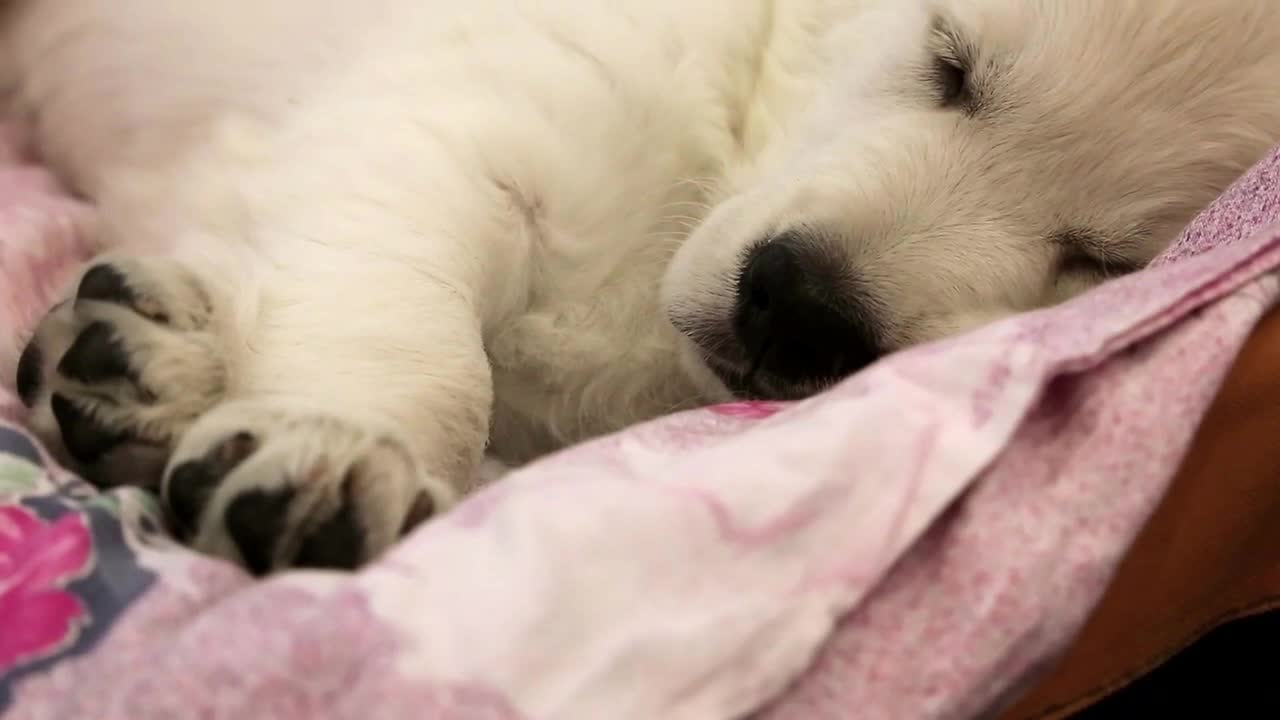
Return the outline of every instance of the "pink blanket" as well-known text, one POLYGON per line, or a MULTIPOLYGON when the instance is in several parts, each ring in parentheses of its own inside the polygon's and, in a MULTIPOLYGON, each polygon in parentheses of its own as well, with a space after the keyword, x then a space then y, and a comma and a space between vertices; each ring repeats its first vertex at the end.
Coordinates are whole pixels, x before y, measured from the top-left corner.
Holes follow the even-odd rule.
MULTIPOLYGON (((775 720, 858 718, 963 718, 986 712, 1019 691, 1062 649, 1098 598, 1117 562, 1163 492, 1201 416, 1249 330, 1278 294, 1272 270, 1280 265, 1280 150, 1196 222, 1160 264, 1065 305, 891 357, 818 398, 794 405, 740 404, 672 416, 565 452, 517 472, 406 539, 379 562, 356 574, 293 572, 257 583, 234 567, 189 553, 169 540, 154 501, 134 488, 100 494, 51 467, 28 440, 0 418, 0 713, 12 718, 543 718, 700 720, 754 715, 775 720)), ((9 154, 0 180, 0 370, 11 379, 17 337, 42 312, 58 274, 87 249, 79 239, 90 214, 9 154)), ((0 389, 0 417, 20 418, 12 395, 0 389)))

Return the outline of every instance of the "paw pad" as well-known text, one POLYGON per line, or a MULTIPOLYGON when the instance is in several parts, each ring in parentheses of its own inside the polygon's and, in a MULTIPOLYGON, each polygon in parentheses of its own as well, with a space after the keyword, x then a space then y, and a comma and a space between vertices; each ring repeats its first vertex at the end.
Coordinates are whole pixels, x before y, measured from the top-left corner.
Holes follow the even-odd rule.
POLYGON ((114 328, 105 321, 96 321, 84 328, 59 362, 56 371, 64 377, 88 384, 124 379, 137 380, 137 373, 130 367, 127 353, 123 345, 116 336, 114 328))
POLYGON ((271 569, 278 545, 283 538, 288 527, 288 513, 296 494, 293 488, 286 487, 271 490, 259 489, 247 491, 235 497, 227 506, 224 520, 227 532, 235 543, 247 568, 255 575, 264 575, 271 569))
POLYGON ((174 468, 166 487, 165 499, 178 526, 179 534, 187 538, 193 533, 215 489, 228 474, 257 450, 258 441, 251 433, 239 432, 214 447, 204 457, 185 462, 174 468))
POLYGON ((294 561, 295 566, 307 568, 355 569, 364 555, 365 533, 356 515, 357 500, 354 485, 355 480, 350 474, 344 479, 341 491, 342 501, 337 512, 317 525, 305 538, 294 561))
POLYGON ((76 300, 93 300, 131 306, 137 302, 136 293, 130 289, 123 273, 108 262, 91 267, 84 273, 75 293, 76 300))
POLYGON ((51 408, 62 433, 63 444, 74 459, 82 463, 91 464, 118 445, 128 439, 127 434, 108 427, 92 415, 61 394, 54 393, 51 398, 51 408))

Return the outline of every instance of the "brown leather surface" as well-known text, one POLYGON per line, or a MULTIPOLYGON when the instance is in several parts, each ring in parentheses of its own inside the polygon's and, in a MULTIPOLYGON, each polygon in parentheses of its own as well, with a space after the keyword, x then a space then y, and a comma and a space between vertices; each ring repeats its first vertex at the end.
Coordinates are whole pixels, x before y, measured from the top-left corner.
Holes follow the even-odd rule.
POLYGON ((1010 720, 1066 717, 1136 679, 1223 622, 1280 606, 1280 311, 1272 310, 1255 329, 1207 414, 1171 488, 1121 564, 1108 591, 1055 671, 1001 717, 1010 720))

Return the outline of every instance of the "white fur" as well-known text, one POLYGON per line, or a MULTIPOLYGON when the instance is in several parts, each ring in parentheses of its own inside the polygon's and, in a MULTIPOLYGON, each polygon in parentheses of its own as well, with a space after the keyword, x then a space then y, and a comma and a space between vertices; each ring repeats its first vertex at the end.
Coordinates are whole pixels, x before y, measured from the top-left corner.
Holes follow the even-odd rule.
MULTIPOLYGON (((1096 281, 1053 274, 1059 252, 1047 235, 1067 226, 1097 229, 1109 239, 1104 252, 1130 263, 1150 259, 1186 220, 1280 137, 1280 4, 1266 0, 429 0, 171 2, 167 0, 18 0, 6 9, 4 52, 18 107, 31 115, 49 159, 104 210, 106 249, 142 255, 159 252, 198 274, 212 299, 229 385, 206 404, 296 401, 347 418, 355 411, 391 428, 429 475, 464 490, 485 447, 511 463, 657 414, 728 397, 699 359, 703 353, 671 324, 724 325, 743 248, 786 226, 817 227, 846 255, 871 290, 888 350, 955 332, 1001 315, 1057 301, 1096 281), (992 66, 995 111, 980 120, 937 108, 925 77, 937 16, 947 16, 992 66)), ((187 428, 186 421, 156 433, 170 447, 187 428)), ((37 424, 56 439, 52 417, 37 408, 37 424)))

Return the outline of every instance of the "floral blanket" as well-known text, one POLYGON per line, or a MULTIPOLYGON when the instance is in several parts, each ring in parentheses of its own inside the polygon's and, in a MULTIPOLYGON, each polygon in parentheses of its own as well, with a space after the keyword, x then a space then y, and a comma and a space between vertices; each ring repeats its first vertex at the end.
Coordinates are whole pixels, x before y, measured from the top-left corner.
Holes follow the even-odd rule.
MULTIPOLYGON (((793 405, 739 404, 676 415, 569 450, 516 472, 410 536, 377 563, 357 573, 293 572, 258 581, 225 563, 191 554, 171 540, 155 501, 135 487, 99 493, 50 463, 21 428, 21 407, 0 388, 0 716, 11 719, 358 718, 697 720, 751 716, 776 720, 839 718, 965 718, 987 713, 1026 687, 1071 639, 1164 489, 1241 343, 1280 290, 1272 273, 1280 264, 1280 157, 1278 150, 1203 215, 1158 265, 1060 307, 1015 318, 970 335, 898 354, 815 399, 793 405)), ((81 240, 93 214, 64 195, 7 137, 0 172, 0 373, 11 379, 18 343, 50 301, 49 291, 87 249, 81 240)))

